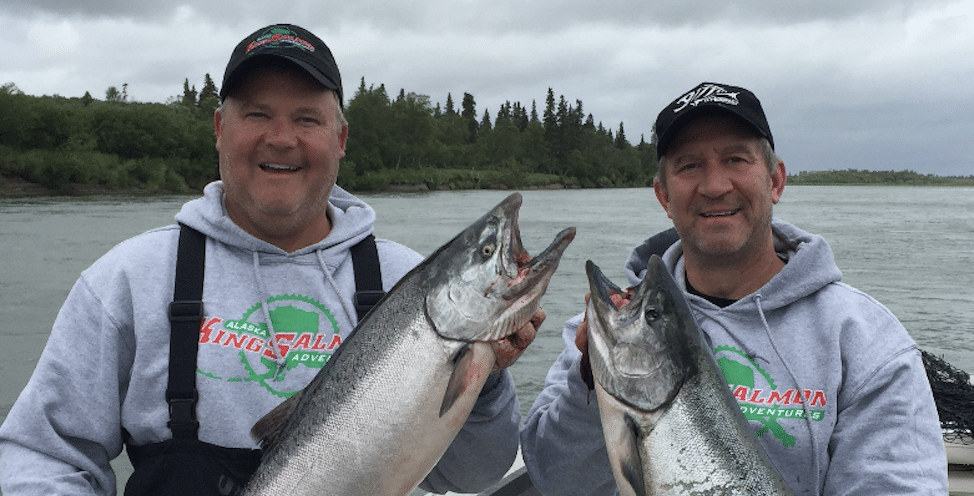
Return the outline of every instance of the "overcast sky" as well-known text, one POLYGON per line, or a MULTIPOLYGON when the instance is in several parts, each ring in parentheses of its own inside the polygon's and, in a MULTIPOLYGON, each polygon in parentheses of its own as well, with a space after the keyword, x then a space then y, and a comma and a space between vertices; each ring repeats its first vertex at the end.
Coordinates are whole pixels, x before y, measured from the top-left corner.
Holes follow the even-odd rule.
POLYGON ((330 46, 341 70, 347 98, 351 98, 364 76, 367 85, 384 84, 393 97, 400 89, 426 95, 443 105, 449 92, 458 103, 465 91, 474 95, 479 116, 487 109, 492 117, 506 100, 530 107, 533 99, 541 112, 548 87, 571 103, 581 99, 584 111, 615 132, 621 121, 631 142, 649 138, 656 115, 669 102, 704 80, 751 88, 764 103, 777 148, 789 171, 838 169, 909 170, 940 175, 974 175, 974 0, 826 0, 808 1, 755 0, 738 7, 722 1, 652 0, 477 0, 406 2, 363 0, 340 2, 298 0, 267 2, 231 1, 184 3, 171 0, 0 0, 0 31, 3 35, 0 83, 13 82, 25 94, 104 98, 107 87, 126 85, 130 100, 159 103, 180 94, 186 77, 199 90, 207 73, 220 85, 228 56, 239 39, 268 24, 288 21, 312 30, 330 46))

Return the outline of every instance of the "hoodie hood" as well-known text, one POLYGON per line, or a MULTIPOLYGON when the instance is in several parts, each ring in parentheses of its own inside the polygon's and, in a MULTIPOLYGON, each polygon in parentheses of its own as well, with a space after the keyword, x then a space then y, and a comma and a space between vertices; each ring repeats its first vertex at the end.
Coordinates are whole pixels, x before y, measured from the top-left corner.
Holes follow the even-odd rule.
MULTIPOLYGON (((176 221, 198 230, 216 241, 248 251, 281 255, 288 255, 285 251, 246 232, 234 223, 227 214, 224 199, 224 186, 220 180, 206 186, 202 197, 185 204, 176 216, 176 221)), ((314 244, 295 251, 289 255, 303 255, 316 251, 350 247, 371 233, 376 214, 370 206, 335 184, 328 202, 329 215, 332 220, 332 230, 326 238, 314 244)))

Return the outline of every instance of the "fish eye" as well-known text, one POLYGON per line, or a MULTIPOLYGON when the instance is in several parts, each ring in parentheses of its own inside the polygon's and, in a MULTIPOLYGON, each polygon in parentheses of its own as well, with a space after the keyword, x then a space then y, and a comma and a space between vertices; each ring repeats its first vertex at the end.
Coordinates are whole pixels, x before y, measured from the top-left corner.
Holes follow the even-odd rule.
POLYGON ((645 311, 645 317, 648 322, 653 322, 659 318, 659 314, 658 309, 654 306, 650 306, 645 311))
POLYGON ((481 254, 485 257, 491 257, 495 252, 496 249, 493 243, 488 243, 483 245, 481 249, 481 254))

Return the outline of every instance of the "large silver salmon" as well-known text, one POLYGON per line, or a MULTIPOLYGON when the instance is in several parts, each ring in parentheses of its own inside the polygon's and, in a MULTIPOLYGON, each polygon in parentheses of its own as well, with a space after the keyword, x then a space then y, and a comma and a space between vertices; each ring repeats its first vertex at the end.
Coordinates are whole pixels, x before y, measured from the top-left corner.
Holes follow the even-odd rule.
POLYGON ((522 196, 514 193, 403 277, 363 320, 305 389, 293 396, 254 426, 254 436, 263 441, 264 457, 243 495, 285 495, 386 496, 407 494, 423 480, 454 439, 467 418, 496 360, 489 342, 507 337, 533 317, 563 252, 574 237, 574 227, 562 231, 545 251, 532 260, 521 244, 517 221, 522 196))
POLYGON ((701 331, 695 322, 685 298, 655 254, 649 261, 647 273, 625 306, 617 309, 610 298, 610 292, 620 292, 590 260, 586 265, 591 294, 586 310, 589 331, 588 349, 605 439, 614 476, 622 495, 788 495, 792 494, 770 461, 734 399, 701 331))

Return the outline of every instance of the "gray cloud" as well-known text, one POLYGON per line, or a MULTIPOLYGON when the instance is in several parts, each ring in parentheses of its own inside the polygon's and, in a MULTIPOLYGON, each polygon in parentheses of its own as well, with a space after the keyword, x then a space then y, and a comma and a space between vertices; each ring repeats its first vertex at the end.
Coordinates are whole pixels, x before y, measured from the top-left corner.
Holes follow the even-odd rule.
POLYGON ((550 32, 584 23, 632 26, 703 26, 719 20, 749 25, 834 21, 858 17, 892 16, 906 17, 920 10, 937 9, 949 4, 950 0, 863 0, 852 2, 845 0, 821 0, 817 2, 782 2, 775 0, 758 0, 744 3, 708 2, 622 0, 603 2, 584 0, 535 1, 513 0, 465 0, 453 2, 435 1, 411 3, 382 0, 361 0, 344 6, 321 2, 247 3, 224 1, 190 4, 183 1, 145 1, 89 0, 82 2, 67 0, 37 0, 29 1, 3 0, 0 8, 21 15, 44 13, 75 18, 157 21, 188 5, 213 22, 244 22, 257 17, 297 17, 330 26, 364 22, 386 30, 474 29, 480 32, 503 33, 514 31, 550 32))
POLYGON ((128 84, 128 93, 138 101, 162 101, 181 92, 184 78, 199 88, 206 73, 219 83, 230 49, 245 34, 272 22, 296 22, 314 31, 330 45, 342 70, 346 95, 353 95, 363 77, 368 85, 384 84, 392 95, 402 89, 431 96, 433 102, 444 102, 449 92, 457 102, 465 91, 475 95, 479 111, 494 114, 503 101, 536 102, 541 111, 548 87, 572 103, 581 99, 585 110, 613 131, 623 121, 630 141, 649 134, 657 112, 672 99, 702 80, 725 82, 752 88, 766 106, 780 152, 791 170, 842 168, 911 169, 926 173, 973 175, 974 98, 968 90, 974 70, 974 5, 964 0, 832 0, 786 3, 763 0, 740 6, 723 2, 695 3, 674 0, 594 2, 589 1, 535 2, 504 0, 413 3, 367 0, 336 5, 319 2, 214 2, 198 5, 169 2, 61 2, 45 0, 24 3, 0 0, 0 20, 6 39, 4 62, 0 67, 0 83, 12 81, 29 94, 91 95, 102 98, 107 87, 128 84))

